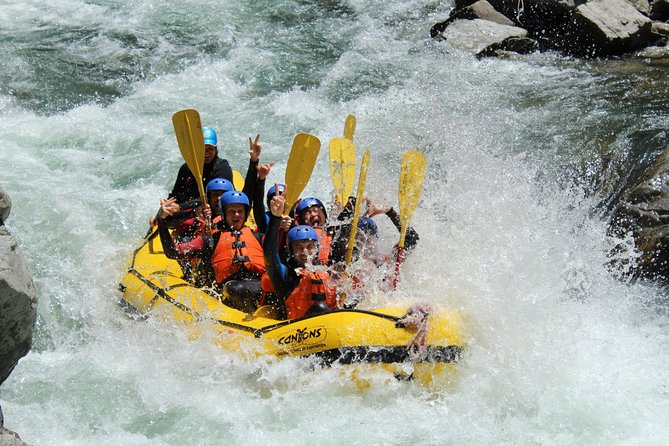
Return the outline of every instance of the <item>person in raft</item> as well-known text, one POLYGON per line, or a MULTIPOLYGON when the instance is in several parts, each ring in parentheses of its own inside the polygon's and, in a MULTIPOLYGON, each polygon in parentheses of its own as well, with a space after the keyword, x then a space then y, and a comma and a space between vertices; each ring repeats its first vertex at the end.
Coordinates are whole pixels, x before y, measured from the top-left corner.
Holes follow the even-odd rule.
MULTIPOLYGON (((207 184, 212 178, 223 178, 231 182, 233 181, 233 174, 231 166, 226 159, 221 159, 218 155, 218 140, 216 132, 210 127, 202 127, 205 149, 203 170, 202 177, 203 184, 207 184)), ((168 197, 169 198, 175 198, 177 203, 182 204, 199 197, 199 193, 197 183, 192 173, 185 162, 180 168, 174 186, 168 197)))
MULTIPOLYGON (((223 193, 220 197, 218 206, 221 210, 222 220, 211 235, 203 233, 187 243, 175 243, 164 223, 158 225, 166 257, 180 259, 184 262, 197 263, 200 281, 194 283, 198 286, 213 286, 223 293, 226 304, 232 307, 249 313, 255 310, 261 296, 260 277, 266 272, 261 244, 262 234, 256 233, 245 225, 250 209, 249 200, 243 192, 231 190, 223 193)), ((170 213, 170 208, 166 208, 165 214, 170 213)))
POLYGON ((319 247, 318 258, 321 263, 325 265, 330 264, 331 245, 334 233, 332 227, 326 226, 327 220, 327 214, 326 209, 322 202, 318 198, 312 197, 308 197, 299 201, 295 208, 295 215, 297 223, 301 225, 307 225, 312 227, 318 235, 318 245, 319 247))
POLYGON ((210 248, 207 253, 206 247, 213 243, 206 230, 206 218, 212 218, 212 234, 218 232, 218 226, 222 223, 218 204, 220 196, 225 192, 234 190, 233 184, 224 178, 214 178, 206 185, 206 192, 210 206, 205 208, 199 205, 192 209, 182 210, 174 198, 163 200, 155 222, 166 257, 177 260, 182 270, 184 279, 199 287, 210 287, 214 285, 214 275, 210 260, 212 252, 210 248), (214 216, 209 209, 215 210, 214 216))
MULTIPOLYGON (((366 210, 365 215, 360 217, 352 254, 352 263, 349 269, 348 283, 338 281, 338 286, 345 290, 347 298, 344 304, 344 308, 353 308, 366 297, 367 292, 376 288, 382 291, 387 291, 391 290, 392 278, 395 273, 393 266, 396 264, 398 246, 396 244, 390 252, 380 252, 378 245, 378 226, 372 217, 379 215, 386 215, 397 229, 401 230, 400 215, 391 207, 378 206, 366 196, 365 200, 366 210)), ((344 269, 343 263, 350 236, 350 223, 341 233, 340 238, 333 243, 333 256, 341 259, 333 268, 340 271, 344 269)), ((415 248, 419 240, 419 236, 413 227, 408 227, 405 239, 405 249, 406 255, 415 248)))
MULTIPOLYGON (((209 136, 205 136, 205 163, 203 171, 203 184, 205 184, 209 203, 214 217, 218 216, 218 198, 222 192, 218 189, 211 189, 210 185, 214 182, 223 180, 232 183, 232 171, 226 159, 223 164, 216 161, 217 157, 207 164, 213 153, 215 146, 210 143, 217 143, 216 133, 211 129, 205 126, 202 133, 209 136), (213 166, 214 172, 221 175, 208 180, 207 166, 213 166), (216 196, 212 199, 210 191, 216 196)), ((195 180, 188 167, 185 163, 180 170, 175 185, 167 200, 162 200, 161 205, 169 199, 177 204, 175 214, 182 216, 184 220, 193 217, 194 210, 202 204, 200 199, 195 180), (186 187, 192 181, 195 185, 193 191, 191 186, 186 187), (188 193, 175 193, 175 191, 183 191, 189 189, 188 193), (183 201, 186 197, 190 197, 187 201, 183 201)), ((254 206, 254 217, 265 213, 262 203, 262 197, 264 186, 264 179, 268 175, 273 163, 258 165, 262 147, 258 142, 261 135, 257 134, 254 140, 249 136, 249 163, 242 191, 249 197, 256 197, 256 189, 260 189, 260 206, 254 206)), ((155 226, 158 215, 149 221, 151 227, 155 226)), ((176 219, 176 215, 171 218, 176 219)))
POLYGON ((288 231, 286 238, 289 256, 286 264, 282 263, 279 254, 279 231, 282 224, 286 204, 283 192, 278 192, 270 201, 270 221, 263 245, 267 272, 262 278, 263 298, 260 305, 271 305, 276 307, 279 318, 294 319, 321 313, 335 309, 337 300, 336 289, 332 286, 329 272, 317 264, 319 236, 312 226, 304 225, 295 226, 288 231))
POLYGON ((261 295, 260 279, 266 270, 261 242, 263 234, 254 232, 245 224, 251 209, 248 197, 242 192, 236 191, 229 191, 221 195, 219 203, 224 224, 219 226, 220 231, 213 236, 215 241, 213 253, 211 259, 216 282, 221 287, 225 302, 229 306, 248 313, 252 312, 257 308, 261 295))

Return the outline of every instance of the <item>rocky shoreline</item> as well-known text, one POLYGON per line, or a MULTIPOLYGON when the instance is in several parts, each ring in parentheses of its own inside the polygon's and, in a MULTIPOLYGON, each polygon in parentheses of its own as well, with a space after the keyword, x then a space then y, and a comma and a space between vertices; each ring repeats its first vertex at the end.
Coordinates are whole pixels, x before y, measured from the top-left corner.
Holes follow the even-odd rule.
POLYGON ((455 6, 447 20, 433 25, 430 31, 431 38, 447 41, 451 46, 480 57, 502 56, 512 53, 526 54, 530 52, 552 50, 566 55, 585 58, 610 57, 632 54, 638 57, 664 60, 669 63, 669 0, 455 0, 455 6))
MULTIPOLYGON (((4 224, 10 216, 11 208, 11 200, 8 194, 0 186, 0 310, 0 376, 0 385, 4 382, 14 369, 21 358, 27 354, 31 347, 37 308, 37 296, 31 275, 28 269, 23 256, 17 246, 16 240, 4 224)), ((4 419, 0 406, 0 446, 20 446, 25 444, 17 434, 4 428, 4 419)))

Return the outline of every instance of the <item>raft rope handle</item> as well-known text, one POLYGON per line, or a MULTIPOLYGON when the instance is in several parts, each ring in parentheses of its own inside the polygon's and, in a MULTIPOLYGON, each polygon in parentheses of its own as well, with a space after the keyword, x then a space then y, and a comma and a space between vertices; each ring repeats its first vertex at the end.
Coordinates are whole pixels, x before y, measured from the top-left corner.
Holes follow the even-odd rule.
POLYGON ((403 317, 396 321, 395 326, 399 328, 416 328, 416 333, 408 345, 408 356, 411 361, 419 361, 424 359, 427 354, 428 348, 427 343, 427 339, 429 331, 429 316, 433 310, 431 305, 427 303, 417 303, 411 307, 403 317))

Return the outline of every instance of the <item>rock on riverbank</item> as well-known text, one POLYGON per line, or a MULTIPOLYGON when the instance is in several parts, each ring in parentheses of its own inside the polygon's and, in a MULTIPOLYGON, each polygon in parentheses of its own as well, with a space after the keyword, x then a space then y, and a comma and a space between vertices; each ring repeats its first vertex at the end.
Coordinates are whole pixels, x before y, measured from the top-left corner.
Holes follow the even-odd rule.
MULTIPOLYGON (((21 358, 27 354, 31 347, 34 326, 36 318, 37 300, 36 291, 29 271, 27 267, 23 256, 17 247, 17 242, 4 223, 9 217, 11 209, 11 201, 8 194, 0 187, 0 384, 6 380, 21 358)), ((3 428, 3 420, 0 416, 0 446, 17 445, 24 445, 17 435, 3 428)))
POLYGON ((455 0, 455 6, 448 19, 433 26, 430 33, 433 38, 449 42, 452 46, 471 53, 479 57, 500 55, 505 52, 525 53, 538 50, 555 50, 577 57, 605 57, 616 56, 651 47, 661 48, 660 57, 669 57, 667 33, 663 33, 669 19, 669 0, 557 0, 455 0))

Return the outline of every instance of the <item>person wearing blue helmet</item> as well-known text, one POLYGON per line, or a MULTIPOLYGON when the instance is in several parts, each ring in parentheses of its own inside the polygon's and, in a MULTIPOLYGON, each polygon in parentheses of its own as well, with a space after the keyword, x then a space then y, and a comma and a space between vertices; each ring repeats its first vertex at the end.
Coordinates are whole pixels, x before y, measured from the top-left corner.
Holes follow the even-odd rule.
POLYGON ((219 202, 221 195, 226 192, 235 190, 233 183, 223 178, 214 178, 207 183, 205 190, 208 202, 211 209, 212 218, 212 223, 216 224, 221 220, 221 216, 219 202))
MULTIPOLYGON (((205 149, 204 163, 202 177, 203 184, 207 184, 212 178, 223 178, 231 182, 233 181, 233 176, 232 169, 227 160, 218 157, 218 140, 216 132, 210 127, 202 127, 205 149)), ((186 163, 184 163, 179 170, 176 180, 168 198, 175 198, 177 203, 182 204, 199 197, 199 193, 197 183, 194 177, 186 163)))
POLYGON ((308 225, 314 228, 319 236, 319 260, 324 264, 330 264, 331 245, 334 234, 334 228, 326 225, 327 221, 327 212, 325 206, 318 198, 312 197, 308 197, 300 200, 295 208, 295 215, 296 219, 299 224, 308 225))
POLYGON ((266 270, 261 242, 263 234, 255 233, 245 224, 250 212, 250 203, 248 198, 243 192, 235 191, 229 191, 222 194, 219 201, 224 224, 217 237, 211 260, 213 267, 215 279, 218 285, 222 289, 226 304, 232 307, 249 313, 255 310, 261 296, 260 279, 266 270))
POLYGON ((329 272, 319 265, 318 256, 319 235, 313 226, 306 225, 296 225, 288 231, 286 238, 289 257, 286 263, 282 263, 279 252, 279 231, 286 206, 285 197, 282 192, 278 192, 272 199, 270 203, 271 218, 263 245, 267 272, 260 281, 264 296, 260 305, 271 305, 276 308, 279 317, 291 319, 306 317, 335 309, 337 301, 336 288, 331 285, 332 281, 329 272))
MULTIPOLYGON (((254 140, 249 136, 249 163, 242 191, 251 199, 254 215, 256 219, 264 213, 262 198, 264 186, 264 178, 268 175, 273 163, 259 165, 259 159, 262 147, 258 142, 261 135, 257 134, 254 140), (259 194, 261 198, 256 198, 259 194)), ((203 183, 206 187, 214 180, 226 180, 232 184, 233 178, 233 172, 227 160, 221 160, 217 154, 217 136, 214 130, 208 127, 203 127, 203 135, 205 146, 205 152, 203 174, 203 183)), ((181 168, 175 184, 167 200, 174 200, 178 205, 177 211, 183 210, 190 213, 201 204, 199 193, 195 179, 185 163, 181 168)), ((217 216, 217 202, 208 199, 213 216, 217 216)), ((151 227, 155 221, 155 218, 150 220, 151 227)), ((205 205, 205 213, 210 212, 205 205)), ((182 216, 178 211, 177 215, 182 216)))
MULTIPOLYGON (((255 308, 260 297, 260 277, 265 271, 263 254, 261 244, 262 234, 254 233, 245 223, 249 215, 250 203, 244 192, 231 190, 222 194, 216 207, 220 207, 222 217, 222 221, 216 225, 217 230, 210 234, 202 230, 203 224, 199 224, 200 231, 186 241, 175 237, 170 233, 165 224, 158 224, 162 244, 166 256, 180 261, 185 279, 193 282, 198 286, 208 286, 220 290, 227 297, 226 304, 243 311, 252 312, 255 308), (195 266, 197 271, 192 271, 195 266)), ((168 215, 171 210, 167 207, 163 212, 168 215)))
POLYGON ((221 220, 218 203, 219 198, 225 191, 234 190, 233 184, 229 181, 223 178, 214 178, 206 184, 205 190, 208 200, 208 207, 203 207, 199 198, 185 203, 179 204, 174 197, 161 200, 161 207, 157 215, 153 220, 151 226, 158 225, 165 225, 171 228, 175 228, 175 234, 179 239, 183 239, 190 232, 197 232, 197 228, 188 226, 198 224, 198 213, 204 225, 204 218, 213 218, 213 223, 216 224, 221 220))

